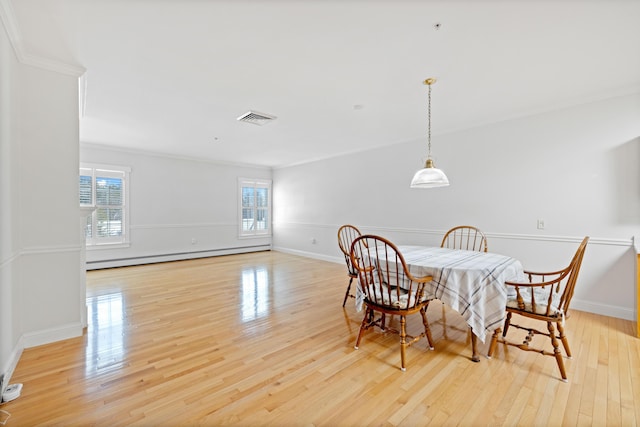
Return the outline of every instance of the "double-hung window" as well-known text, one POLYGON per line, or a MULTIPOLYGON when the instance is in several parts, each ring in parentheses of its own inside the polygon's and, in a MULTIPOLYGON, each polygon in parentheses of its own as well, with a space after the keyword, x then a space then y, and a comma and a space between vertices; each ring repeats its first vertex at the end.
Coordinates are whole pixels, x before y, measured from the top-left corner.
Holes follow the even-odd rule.
POLYGON ((239 233, 241 237, 263 236, 271 234, 271 181, 240 178, 238 181, 239 193, 239 202, 240 222, 239 233))
POLYGON ((128 232, 128 185, 130 168, 117 166, 94 165, 84 164, 80 166, 79 188, 80 206, 94 208, 91 215, 87 219, 85 231, 86 243, 88 247, 102 245, 125 245, 129 243, 128 232))

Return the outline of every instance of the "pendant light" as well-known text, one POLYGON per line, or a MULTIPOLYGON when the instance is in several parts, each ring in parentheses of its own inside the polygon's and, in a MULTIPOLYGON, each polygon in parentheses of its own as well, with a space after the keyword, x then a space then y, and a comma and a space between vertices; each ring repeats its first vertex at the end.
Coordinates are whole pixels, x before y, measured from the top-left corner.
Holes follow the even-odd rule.
POLYGON ((428 153, 425 167, 416 172, 411 182, 410 188, 433 188, 437 187, 448 186, 449 182, 446 176, 442 170, 436 168, 431 157, 431 86, 435 83, 436 79, 434 78, 429 78, 424 81, 424 84, 428 85, 428 153))

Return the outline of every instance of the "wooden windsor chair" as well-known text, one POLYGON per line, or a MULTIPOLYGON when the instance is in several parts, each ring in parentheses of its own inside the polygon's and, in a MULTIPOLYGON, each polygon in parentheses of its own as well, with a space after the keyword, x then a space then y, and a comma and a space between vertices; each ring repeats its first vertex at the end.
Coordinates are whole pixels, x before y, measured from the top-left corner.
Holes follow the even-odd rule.
POLYGON ((564 329, 564 322, 569 316, 569 308, 589 237, 583 239, 571 261, 567 267, 558 271, 546 272, 540 272, 524 271, 529 282, 505 282, 509 290, 506 308, 506 318, 501 338, 499 327, 493 334, 487 357, 492 356, 498 342, 517 347, 523 350, 537 352, 544 355, 555 357, 563 381, 568 382, 563 359, 558 340, 562 343, 568 359, 572 357, 568 341, 564 329), (512 318, 514 314, 546 323, 547 332, 528 326, 523 326, 512 323, 512 318), (530 347, 530 343, 536 334, 550 338, 553 351, 530 347), (521 343, 506 340, 506 334, 511 327, 526 331, 527 335, 521 343), (558 331, 556 336, 555 325, 558 331))
POLYGON ((406 371, 406 348, 417 342, 424 337, 428 338, 429 350, 433 350, 433 342, 426 314, 430 299, 426 297, 425 285, 432 280, 432 276, 415 277, 410 273, 404 258, 395 245, 386 239, 378 236, 370 235, 364 235, 355 239, 350 250, 351 261, 358 274, 359 290, 362 294, 364 304, 366 308, 355 346, 358 350, 365 331, 376 326, 386 332, 396 333, 400 336, 401 358, 401 370, 406 371), (415 313, 420 313, 424 329, 419 335, 415 336, 408 335, 406 329, 406 317, 415 313), (398 315, 400 320, 400 330, 395 329, 385 323, 385 315, 398 315), (380 317, 375 318, 378 312, 380 317))
POLYGON ((341 251, 344 255, 349 281, 344 297, 342 306, 344 307, 348 298, 355 296, 350 293, 351 286, 354 279, 357 278, 357 272, 353 266, 351 261, 350 252, 352 242, 361 235, 361 234, 357 227, 347 224, 340 227, 338 231, 338 244, 341 251))

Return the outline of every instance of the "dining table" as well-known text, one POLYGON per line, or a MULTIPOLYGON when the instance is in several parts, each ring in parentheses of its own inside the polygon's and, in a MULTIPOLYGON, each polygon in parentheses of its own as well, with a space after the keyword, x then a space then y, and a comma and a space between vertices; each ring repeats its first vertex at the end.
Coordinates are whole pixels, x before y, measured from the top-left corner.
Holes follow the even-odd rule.
MULTIPOLYGON (((476 362, 480 361, 477 349, 477 338, 484 343, 486 334, 491 333, 504 323, 508 291, 504 281, 524 281, 525 275, 521 262, 514 258, 496 253, 411 245, 397 245, 398 250, 404 258, 409 270, 414 277, 433 276, 426 288, 426 298, 437 299, 459 313, 471 329, 472 360, 476 362)), ((356 304, 359 310, 363 302, 361 293, 357 291, 356 304)))

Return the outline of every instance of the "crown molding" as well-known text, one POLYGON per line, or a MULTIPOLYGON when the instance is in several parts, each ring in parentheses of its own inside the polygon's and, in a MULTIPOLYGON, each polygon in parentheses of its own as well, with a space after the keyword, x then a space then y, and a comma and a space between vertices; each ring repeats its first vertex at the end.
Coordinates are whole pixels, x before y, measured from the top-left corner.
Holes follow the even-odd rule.
POLYGON ((59 61, 23 52, 21 55, 17 54, 19 61, 25 65, 27 65, 61 74, 77 77, 81 77, 87 70, 83 67, 69 64, 59 61))
POLYGON ((32 54, 26 51, 23 45, 22 37, 12 4, 10 0, 0 0, 0 20, 3 24, 5 28, 10 42, 17 58, 20 63, 49 71, 76 77, 80 77, 85 73, 86 68, 75 65, 69 64, 56 60, 32 54))
POLYGON ((10 41, 17 55, 18 47, 21 43, 20 32, 18 28, 17 21, 15 18, 15 14, 10 0, 0 0, 0 20, 3 24, 5 28, 8 35, 10 41))

